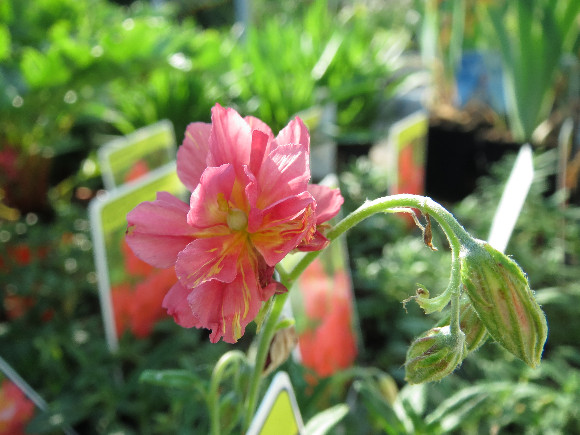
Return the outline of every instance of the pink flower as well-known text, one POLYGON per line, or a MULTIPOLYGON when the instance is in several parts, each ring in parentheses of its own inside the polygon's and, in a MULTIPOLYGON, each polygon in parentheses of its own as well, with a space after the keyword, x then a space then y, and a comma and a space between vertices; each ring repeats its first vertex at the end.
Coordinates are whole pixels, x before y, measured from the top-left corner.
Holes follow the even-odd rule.
POLYGON ((338 191, 319 186, 309 186, 309 133, 299 118, 293 119, 275 138, 267 124, 254 117, 243 118, 234 110, 216 105, 212 110, 212 124, 193 123, 188 126, 183 143, 177 154, 177 172, 184 185, 192 192, 189 205, 166 192, 158 193, 156 201, 142 203, 128 214, 127 241, 138 257, 156 267, 166 268, 174 266, 178 280, 165 297, 163 305, 179 325, 186 327, 201 327, 213 330, 209 339, 215 343, 221 338, 230 343, 236 342, 243 334, 246 326, 255 318, 262 304, 274 294, 286 290, 272 278, 275 265, 294 249, 308 250, 321 249, 328 242, 321 233, 319 225, 337 214, 343 199, 338 191))

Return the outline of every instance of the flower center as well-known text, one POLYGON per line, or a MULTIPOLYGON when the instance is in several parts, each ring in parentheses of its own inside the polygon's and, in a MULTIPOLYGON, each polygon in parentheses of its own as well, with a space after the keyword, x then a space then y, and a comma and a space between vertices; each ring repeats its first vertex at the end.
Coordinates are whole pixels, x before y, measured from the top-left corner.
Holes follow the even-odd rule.
POLYGON ((238 209, 229 209, 227 217, 227 223, 230 229, 234 231, 241 231, 246 229, 248 222, 246 214, 242 210, 238 209))

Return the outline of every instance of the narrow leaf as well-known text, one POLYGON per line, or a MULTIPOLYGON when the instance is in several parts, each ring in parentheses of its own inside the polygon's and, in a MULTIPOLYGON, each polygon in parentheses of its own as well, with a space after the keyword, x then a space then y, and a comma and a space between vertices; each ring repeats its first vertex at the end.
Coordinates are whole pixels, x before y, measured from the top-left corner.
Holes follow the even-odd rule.
POLYGON ((348 414, 349 410, 348 406, 345 404, 338 404, 317 414, 309 420, 305 427, 304 433, 307 435, 324 435, 344 418, 348 414))

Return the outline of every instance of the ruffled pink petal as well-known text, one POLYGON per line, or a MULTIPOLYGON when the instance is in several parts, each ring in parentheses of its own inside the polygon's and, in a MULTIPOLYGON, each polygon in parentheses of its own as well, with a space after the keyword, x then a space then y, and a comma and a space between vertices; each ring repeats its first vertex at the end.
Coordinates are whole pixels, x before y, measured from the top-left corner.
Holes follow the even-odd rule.
POLYGON ((266 155, 269 154, 271 141, 268 135, 258 130, 254 130, 252 133, 252 140, 250 161, 249 168, 250 172, 257 175, 266 155))
POLYGON ((255 268, 258 270, 258 277, 260 297, 262 301, 266 301, 274 295, 286 293, 288 290, 281 282, 274 281, 273 274, 275 270, 275 266, 269 266, 261 255, 256 250, 255 255, 257 264, 255 268))
POLYGON ((186 219, 189 208, 187 204, 166 192, 159 192, 155 201, 142 203, 135 207, 127 216, 128 225, 126 239, 128 244, 136 255, 144 261, 156 267, 164 268, 172 266, 176 261, 178 253, 193 240, 193 230, 187 223, 186 219))
POLYGON ((259 289, 261 290, 260 294, 263 301, 267 300, 273 296, 283 294, 288 292, 288 290, 282 283, 278 282, 273 282, 266 287, 259 289))
POLYGON ((203 327, 199 319, 194 315, 187 298, 191 291, 186 288, 178 281, 178 282, 174 284, 165 296, 165 297, 161 306, 167 310, 167 313, 173 317, 175 322, 181 326, 187 328, 197 327, 198 328, 203 327))
POLYGON ((208 155, 207 166, 220 166, 223 164, 232 163, 237 172, 244 165, 249 164, 252 138, 252 131, 248 123, 232 108, 224 108, 217 103, 212 109, 212 128, 209 140, 209 146, 210 150, 208 155))
POLYGON ((260 191, 256 205, 259 208, 263 209, 280 200, 287 197, 299 194, 306 191, 310 177, 310 171, 307 153, 301 150, 301 146, 296 144, 290 144, 286 145, 282 145, 273 150, 264 161, 257 176, 258 186, 260 191))
POLYGON ((231 282, 235 277, 237 273, 236 265, 240 257, 245 251, 247 243, 244 234, 237 232, 229 235, 198 239, 195 240, 179 253, 176 264, 176 273, 182 284, 188 288, 194 288, 210 280, 217 280, 223 282, 231 282))
POLYGON ((266 263, 271 266, 276 265, 304 239, 310 239, 315 230, 315 202, 309 193, 303 191, 303 194, 287 198, 275 204, 262 212, 254 208, 250 214, 248 228, 253 245, 263 257, 266 263))
POLYGON ((329 239, 326 238, 321 232, 317 230, 312 237, 308 241, 304 240, 295 248, 300 251, 307 252, 319 251, 327 247, 330 243, 329 239))
POLYGON ((306 153, 309 159, 310 136, 307 128, 300 118, 297 117, 293 120, 290 123, 280 131, 274 141, 274 147, 287 144, 298 144, 302 147, 300 149, 306 153))
MULTIPOLYGON (((245 184, 244 194, 243 199, 244 208, 248 210, 257 203, 257 201, 259 190, 258 184, 256 178, 253 173, 252 174, 247 166, 244 169, 244 176, 241 180, 241 184, 245 184)), ((239 199, 236 200, 239 201, 239 199)))
POLYGON ((246 116, 244 119, 248 124, 250 126, 251 130, 258 130, 268 135, 268 137, 270 141, 274 139, 274 136, 271 129, 268 125, 258 118, 251 116, 246 116))
POLYGON ((206 228, 221 224, 226 225, 228 212, 228 205, 235 181, 235 171, 231 165, 223 165, 219 167, 210 167, 205 170, 200 178, 200 182, 190 197, 190 207, 187 217, 188 224, 198 229, 206 228))
POLYGON ((241 262, 239 272, 234 281, 228 284, 213 280, 201 285, 193 290, 187 298, 195 316, 203 327, 212 330, 210 340, 213 344, 223 338, 225 342, 234 343, 244 334, 245 328, 258 314, 262 301, 260 297, 258 284, 253 266, 247 262, 241 262))
POLYGON ((211 131, 211 124, 198 122, 188 124, 185 134, 184 140, 177 153, 177 173, 179 178, 189 191, 193 191, 197 185, 203 172, 207 166, 206 160, 209 148, 209 138, 211 131))
POLYGON ((308 184, 308 191, 315 199, 317 204, 316 206, 317 224, 320 224, 331 219, 337 215, 344 201, 339 189, 332 189, 326 186, 313 184, 308 184))

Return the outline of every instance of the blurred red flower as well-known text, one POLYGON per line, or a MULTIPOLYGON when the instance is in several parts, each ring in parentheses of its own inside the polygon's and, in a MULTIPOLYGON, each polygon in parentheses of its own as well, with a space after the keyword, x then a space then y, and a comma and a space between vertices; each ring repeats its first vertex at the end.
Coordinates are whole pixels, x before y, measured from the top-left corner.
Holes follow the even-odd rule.
POLYGON ((18 386, 8 379, 4 379, 0 386, 0 435, 15 435, 26 434, 25 429, 26 425, 34 415, 34 406, 33 402, 29 400, 18 386))
POLYGON ((399 165, 398 184, 393 194, 400 194, 404 193, 411 194, 422 195, 424 191, 424 185, 425 171, 424 166, 415 162, 417 158, 415 155, 416 152, 412 144, 408 144, 400 150, 398 163, 399 165))
POLYGON ((125 269, 130 276, 128 280, 112 286, 111 293, 114 319, 117 336, 120 337, 125 331, 130 330, 137 338, 144 338, 148 336, 156 322, 168 316, 162 306, 163 299, 170 288, 174 285, 177 280, 174 269, 157 269, 137 258, 123 239, 121 250, 123 254, 125 269))
POLYGON ((135 163, 127 173, 124 179, 125 183, 136 180, 150 172, 149 166, 145 160, 140 160, 135 163))
POLYGON ((131 312, 131 305, 133 298, 133 290, 130 284, 126 283, 122 283, 111 287, 111 297, 116 333, 119 338, 125 330, 129 329, 131 312))
MULTIPOLYGON (((32 247, 23 243, 19 243, 11 246, 7 246, 5 256, 0 256, 0 270, 9 272, 12 269, 25 267, 30 265, 34 262, 44 260, 47 256, 50 250, 48 246, 32 247)), ((3 303, 7 318, 13 320, 20 318, 31 308, 36 304, 36 298, 33 296, 25 296, 19 295, 7 290, 4 294, 3 303)), ((47 310, 42 317, 44 321, 49 321, 54 313, 50 310, 47 310)))
POLYGON ((299 286, 305 306, 305 313, 310 325, 299 336, 299 347, 303 365, 311 369, 320 377, 327 377, 339 370, 349 367, 355 360, 357 353, 356 340, 352 325, 352 305, 350 283, 347 273, 343 270, 336 271, 331 277, 325 272, 322 262, 317 258, 305 271, 299 279, 299 286))
POLYGON ((155 323, 159 320, 169 317, 162 305, 163 300, 168 290, 174 285, 177 280, 174 269, 169 269, 157 269, 144 281, 136 285, 133 294, 130 310, 130 324, 131 330, 136 337, 143 338, 149 335, 155 323))

